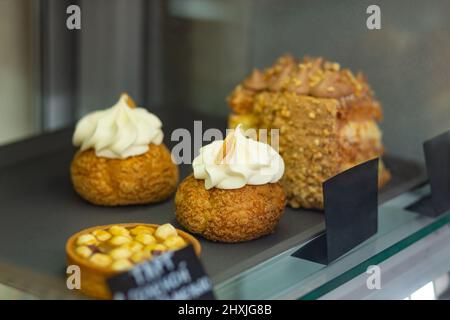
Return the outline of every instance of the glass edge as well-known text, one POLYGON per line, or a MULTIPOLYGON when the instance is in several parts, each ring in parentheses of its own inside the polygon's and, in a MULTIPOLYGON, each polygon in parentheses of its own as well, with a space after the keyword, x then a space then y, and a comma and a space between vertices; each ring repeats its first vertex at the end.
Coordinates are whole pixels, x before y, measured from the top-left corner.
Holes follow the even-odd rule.
POLYGON ((304 295, 297 298, 297 300, 315 300, 353 279, 367 270, 368 266, 379 264, 391 257, 395 254, 405 249, 420 240, 424 238, 433 232, 450 223, 450 212, 447 212, 428 225, 390 246, 345 272, 324 284, 304 295))

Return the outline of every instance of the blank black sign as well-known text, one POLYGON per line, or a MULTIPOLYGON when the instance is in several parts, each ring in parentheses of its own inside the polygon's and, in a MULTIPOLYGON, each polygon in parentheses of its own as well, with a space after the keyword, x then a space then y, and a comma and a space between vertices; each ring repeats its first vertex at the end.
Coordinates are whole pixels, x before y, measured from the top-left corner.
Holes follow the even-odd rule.
POLYGON ((212 283, 203 268, 192 247, 193 246, 189 246, 180 250, 165 253, 158 257, 138 265, 129 271, 118 275, 108 279, 108 284, 114 300, 182 300, 205 299, 214 299, 212 283))
POLYGON ((367 239, 377 232, 378 224, 378 159, 374 159, 350 169, 328 180, 324 184, 324 207, 326 215, 328 258, 331 261, 336 259, 367 239))
POLYGON ((450 210, 450 131, 447 132, 425 142, 424 145, 424 151, 427 169, 431 190, 431 200, 436 216, 450 210))
POLYGON ((335 176, 323 183, 325 220, 326 230, 324 234, 311 241, 294 253, 293 256, 323 264, 329 264, 375 234, 378 227, 378 159, 373 159, 343 172, 335 176))

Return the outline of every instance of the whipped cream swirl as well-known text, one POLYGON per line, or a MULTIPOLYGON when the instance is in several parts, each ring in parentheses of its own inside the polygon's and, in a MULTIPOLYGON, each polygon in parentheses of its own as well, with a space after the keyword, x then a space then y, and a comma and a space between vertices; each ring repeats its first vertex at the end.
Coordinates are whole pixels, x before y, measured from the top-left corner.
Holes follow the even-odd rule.
POLYGON ((149 150, 149 144, 152 143, 157 145, 161 144, 163 139, 162 124, 159 118, 145 109, 141 108, 137 108, 132 99, 126 94, 122 94, 119 100, 115 105, 108 109, 90 113, 84 117, 77 123, 72 143, 83 151, 90 149, 94 149, 98 157, 102 157, 114 159, 122 159, 143 154, 149 150))
POLYGON ((210 189, 214 187, 221 189, 235 189, 240 188, 246 185, 260 185, 270 183, 274 183, 280 180, 284 172, 284 162, 281 156, 268 144, 248 138, 243 134, 239 125, 236 129, 223 140, 215 141, 201 148, 200 153, 193 161, 194 178, 205 180, 205 188, 210 189))

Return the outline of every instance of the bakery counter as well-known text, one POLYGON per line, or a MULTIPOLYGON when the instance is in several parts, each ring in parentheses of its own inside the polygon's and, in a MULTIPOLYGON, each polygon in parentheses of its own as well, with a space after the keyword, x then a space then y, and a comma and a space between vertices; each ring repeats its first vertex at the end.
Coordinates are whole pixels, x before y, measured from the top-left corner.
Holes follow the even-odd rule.
MULTIPOLYGON (((79 294, 66 288, 65 271, 66 264, 65 243, 70 236, 80 230, 99 225, 126 223, 171 224, 181 229, 175 218, 173 197, 159 204, 110 208, 94 206, 82 200, 73 190, 70 180, 69 166, 75 151, 70 144, 73 127, 0 148, 0 213, 2 221, 0 228, 0 283, 19 290, 37 298, 85 298, 79 294)), ((414 188, 424 182, 424 173, 420 166, 404 160, 386 157, 386 165, 392 173, 392 181, 380 192, 379 229, 377 234, 334 263, 325 266, 292 257, 292 253, 310 240, 324 232, 324 222, 323 213, 319 211, 287 208, 274 234, 252 241, 235 244, 223 244, 209 241, 199 237, 202 248, 201 260, 214 285, 217 298, 231 299, 317 298, 366 271, 367 266, 382 262, 450 221, 450 212, 434 219, 422 217, 404 209, 429 191, 426 185, 414 188)), ((163 123, 171 123, 172 127, 166 127, 166 132, 179 128, 193 129, 193 119, 187 117, 167 122, 162 115, 163 123)), ((225 119, 202 116, 203 128, 225 128, 225 119)), ((184 178, 191 173, 191 165, 180 165, 180 177, 184 178)), ((173 142, 167 141, 169 147, 173 147, 173 142)))

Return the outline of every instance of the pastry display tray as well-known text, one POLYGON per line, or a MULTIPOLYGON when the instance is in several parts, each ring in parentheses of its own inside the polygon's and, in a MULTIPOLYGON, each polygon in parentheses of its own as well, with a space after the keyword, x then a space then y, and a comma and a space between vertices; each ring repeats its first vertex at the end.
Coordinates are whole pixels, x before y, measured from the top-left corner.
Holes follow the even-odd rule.
MULTIPOLYGON (((169 222, 179 227, 175 219, 173 197, 162 203, 154 205, 109 208, 94 206, 85 202, 74 192, 70 180, 69 166, 75 150, 71 146, 72 128, 44 135, 0 148, 0 282, 33 292, 40 292, 45 289, 60 292, 61 296, 67 295, 65 280, 66 257, 64 247, 67 239, 74 233, 88 227, 116 223, 137 222, 161 224, 169 222)), ((201 258, 205 268, 215 284, 221 283, 262 262, 310 239, 324 230, 324 222, 323 215, 320 211, 292 209, 288 207, 274 234, 253 241, 237 244, 223 244, 210 242, 200 238, 203 250, 201 258)), ((424 181, 424 172, 420 165, 399 159, 387 158, 386 163, 393 176, 392 181, 384 188, 379 197, 380 201, 385 201, 408 190, 424 181)), ((191 165, 180 165, 181 179, 191 173, 191 165)), ((223 119, 209 122, 210 127, 225 128, 223 119)), ((189 129, 194 126, 188 122, 184 127, 181 122, 172 124, 189 129)))

